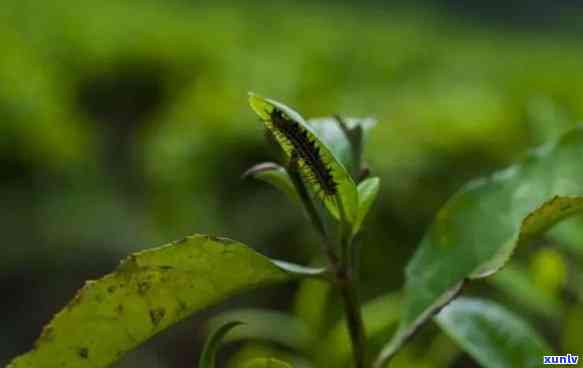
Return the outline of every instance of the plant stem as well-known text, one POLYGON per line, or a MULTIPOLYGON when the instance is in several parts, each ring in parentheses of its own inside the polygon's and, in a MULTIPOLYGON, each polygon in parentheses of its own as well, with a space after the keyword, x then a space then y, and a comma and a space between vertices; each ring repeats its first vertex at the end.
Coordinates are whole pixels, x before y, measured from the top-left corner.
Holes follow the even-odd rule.
POLYGON ((354 282, 354 279, 351 271, 343 267, 336 272, 337 285, 340 291, 343 301, 349 333, 351 340, 353 351, 354 364, 355 368, 364 368, 368 367, 366 347, 366 335, 358 296, 354 282))
POLYGON ((356 257, 353 257, 353 244, 352 227, 347 218, 340 196, 336 195, 336 202, 338 207, 341 225, 341 255, 340 259, 336 254, 323 222, 319 215, 300 175, 297 164, 297 157, 293 154, 288 167, 288 172, 313 225, 323 238, 325 251, 335 275, 335 283, 342 297, 345 310, 347 325, 352 345, 355 368, 368 368, 366 345, 366 334, 354 277, 356 270, 356 257))
POLYGON ((368 368, 368 363, 366 345, 366 333, 362 315, 360 302, 355 281, 355 275, 357 271, 357 257, 354 256, 352 227, 346 217, 346 213, 339 195, 336 200, 341 220, 341 244, 342 254, 341 261, 336 270, 336 283, 342 297, 346 316, 346 320, 352 345, 354 362, 354 368, 368 368))

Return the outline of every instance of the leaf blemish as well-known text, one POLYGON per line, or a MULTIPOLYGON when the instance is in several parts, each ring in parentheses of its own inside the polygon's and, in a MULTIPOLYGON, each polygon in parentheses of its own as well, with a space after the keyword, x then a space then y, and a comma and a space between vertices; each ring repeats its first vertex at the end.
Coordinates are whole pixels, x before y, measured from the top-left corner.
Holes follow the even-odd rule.
POLYGON ((81 347, 80 349, 79 347, 78 353, 79 357, 81 357, 83 359, 88 359, 89 355, 89 349, 86 347, 81 347))
POLYGON ((138 292, 141 294, 145 294, 151 287, 150 282, 146 281, 139 281, 137 287, 138 285, 138 292))
POLYGON ((150 312, 150 317, 151 321, 154 326, 158 326, 158 325, 165 315, 165 309, 163 308, 158 308, 156 309, 151 309, 150 312))
POLYGON ((179 312, 183 312, 187 310, 187 303, 182 300, 178 300, 178 302, 179 312))

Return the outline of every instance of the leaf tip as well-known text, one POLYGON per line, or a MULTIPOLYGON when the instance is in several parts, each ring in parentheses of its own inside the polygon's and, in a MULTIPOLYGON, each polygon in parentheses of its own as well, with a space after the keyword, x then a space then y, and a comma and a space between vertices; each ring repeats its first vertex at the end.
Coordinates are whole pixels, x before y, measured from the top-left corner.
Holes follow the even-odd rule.
POLYGON ((217 328, 211 333, 206 342, 201 355, 199 362, 199 368, 215 368, 215 356, 221 342, 224 337, 234 328, 241 325, 245 324, 243 321, 234 320, 224 324, 217 328))
POLYGON ((265 120, 269 119, 271 111, 270 109, 271 105, 267 101, 266 99, 252 92, 248 92, 249 99, 249 103, 251 107, 255 112, 261 119, 265 120))
POLYGON ((255 165, 247 170, 241 175, 241 179, 246 179, 250 177, 255 177, 257 174, 268 171, 277 170, 281 168, 281 166, 275 163, 271 162, 266 162, 255 165))

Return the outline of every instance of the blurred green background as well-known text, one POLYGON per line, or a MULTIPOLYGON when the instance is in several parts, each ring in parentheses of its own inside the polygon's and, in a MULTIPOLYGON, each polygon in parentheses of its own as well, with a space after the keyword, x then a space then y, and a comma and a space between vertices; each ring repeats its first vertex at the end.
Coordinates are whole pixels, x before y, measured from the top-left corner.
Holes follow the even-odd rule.
MULTIPOLYGON (((570 1, 511 1, 325 2, 127 1, 3 0, 0 6, 0 218, 2 241, 0 261, 0 365, 31 347, 43 324, 68 301, 83 281, 109 272, 126 253, 164 243, 195 232, 217 234, 240 240, 271 256, 307 264, 318 251, 317 239, 298 209, 266 184, 239 179, 249 166, 275 157, 264 141, 262 127, 247 105, 248 90, 288 103, 307 117, 331 115, 374 116, 380 121, 370 137, 366 156, 374 174, 382 178, 380 197, 368 220, 362 250, 362 293, 365 300, 399 289, 403 281, 403 269, 436 210, 468 179, 494 171, 521 157, 528 148, 557 136, 583 118, 583 3, 570 1)), ((492 282, 479 282, 469 290, 501 301, 526 314, 558 351, 583 352, 583 317, 580 310, 583 292, 578 271, 583 254, 558 251, 557 241, 547 239, 517 254, 518 276, 508 273, 492 282)), ((246 295, 206 313, 200 314, 161 335, 119 363, 119 367, 194 367, 205 333, 203 320, 225 309, 242 306, 260 306, 283 310, 293 309, 297 284, 246 295)), ((413 341, 403 366, 441 367, 473 367, 471 360, 431 327, 413 341)), ((319 308, 315 297, 309 295, 299 309, 319 308)), ((338 304, 333 300, 331 317, 337 316, 338 304)))

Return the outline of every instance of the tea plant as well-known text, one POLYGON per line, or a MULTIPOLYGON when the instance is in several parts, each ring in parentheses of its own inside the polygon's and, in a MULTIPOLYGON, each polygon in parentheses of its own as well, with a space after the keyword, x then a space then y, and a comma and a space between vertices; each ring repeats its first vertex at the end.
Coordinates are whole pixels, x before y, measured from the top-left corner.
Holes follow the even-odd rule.
POLYGON ((296 112, 280 103, 251 94, 249 103, 264 124, 269 137, 281 149, 282 163, 258 163, 244 175, 270 183, 303 208, 307 218, 319 235, 324 263, 316 268, 267 258, 241 243, 226 238, 197 234, 164 246, 132 254, 113 272, 96 281, 88 281, 69 304, 47 325, 31 351, 13 360, 9 367, 106 367, 149 338, 197 311, 207 308, 245 290, 301 279, 318 279, 331 285, 343 302, 345 319, 330 331, 321 332, 313 323, 309 332, 292 317, 280 313, 261 311, 240 311, 225 314, 205 346, 199 362, 199 368, 215 368, 215 357, 224 337, 232 330, 242 329, 240 320, 251 327, 255 324, 260 328, 247 333, 287 344, 302 353, 307 359, 290 364, 269 355, 245 362, 247 367, 331 366, 365 368, 386 368, 410 337, 431 319, 467 353, 484 367, 532 367, 540 365, 543 355, 553 353, 549 344, 521 318, 506 308, 491 301, 459 296, 465 284, 494 274, 506 264, 517 247, 530 241, 560 221, 583 211, 583 129, 571 130, 559 139, 531 152, 523 162, 486 178, 470 182, 451 198, 437 214, 406 270, 406 282, 402 294, 390 293, 362 306, 358 290, 358 256, 360 247, 374 245, 358 243, 365 218, 377 196, 381 180, 370 175, 362 159, 365 137, 375 123, 370 119, 345 119, 338 117, 306 121, 296 112), (387 328, 396 325, 393 336, 382 349, 374 348, 369 342, 387 328), (353 356, 348 362, 340 345, 346 334, 345 325, 353 356), (274 333, 276 329, 286 329, 287 337, 274 333), (326 336, 318 339, 307 337, 314 335, 326 336))

